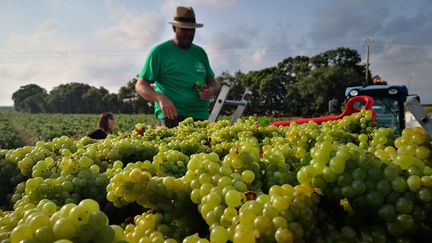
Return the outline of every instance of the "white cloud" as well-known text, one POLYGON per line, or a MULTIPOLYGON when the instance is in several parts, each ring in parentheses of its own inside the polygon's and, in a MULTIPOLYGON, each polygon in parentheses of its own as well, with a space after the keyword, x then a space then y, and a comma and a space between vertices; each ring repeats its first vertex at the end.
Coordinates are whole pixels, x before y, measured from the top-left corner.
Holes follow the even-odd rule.
MULTIPOLYGON (((409 13, 402 11, 395 14, 390 0, 377 3, 371 0, 334 0, 325 5, 322 11, 315 14, 312 25, 305 21, 305 25, 294 25, 289 16, 281 16, 278 22, 264 24, 258 21, 241 23, 243 13, 239 12, 239 19, 234 19, 221 30, 214 27, 201 29, 197 34, 196 43, 204 47, 209 56, 211 65, 217 74, 225 70, 232 72, 239 70, 245 72, 269 67, 290 56, 303 55, 312 55, 340 46, 356 48, 362 56, 364 52, 361 42, 364 36, 370 36, 377 41, 372 45, 371 66, 372 74, 379 74, 386 80, 408 84, 411 91, 430 98, 430 94, 421 94, 432 90, 430 79, 432 62, 432 46, 429 41, 432 35, 432 16, 430 7, 417 8, 409 13)), ((171 35, 168 22, 172 17, 175 6, 182 5, 195 7, 198 22, 208 24, 219 23, 220 19, 211 19, 213 11, 227 13, 232 11, 240 1, 236 0, 167 0, 147 5, 148 1, 134 5, 146 8, 138 10, 131 5, 125 7, 126 2, 107 0, 105 11, 108 17, 101 22, 106 25, 85 36, 77 36, 70 34, 67 23, 51 19, 42 24, 32 33, 28 34, 17 33, 9 35, 6 46, 0 48, 0 98, 10 98, 11 94, 21 86, 29 83, 36 83, 49 90, 54 86, 67 82, 87 82, 92 85, 108 87, 114 93, 140 70, 150 47, 171 35)), ((6 102, 0 99, 0 104, 12 104, 10 100, 6 102)), ((432 103, 432 100, 426 98, 422 101, 432 103)), ((262 18, 268 19, 267 12, 262 18)))
POLYGON ((112 2, 108 4, 109 18, 115 22, 115 25, 107 27, 97 31, 96 38, 101 41, 114 45, 120 45, 120 47, 130 49, 138 49, 147 47, 154 44, 155 42, 160 40, 168 26, 165 16, 152 12, 139 12, 121 5, 117 5, 112 2))
POLYGON ((432 103, 430 92, 432 88, 432 83, 430 79, 432 62, 432 46, 430 42, 432 35, 432 13, 431 8, 417 6, 411 14, 406 11, 398 11, 394 9, 391 1, 385 1, 376 3, 371 0, 336 0, 321 12, 317 13, 318 18, 312 25, 308 37, 312 44, 322 48, 329 46, 333 49, 336 44, 357 49, 362 56, 365 50, 360 44, 366 35, 376 40, 371 47, 370 67, 373 74, 378 74, 390 83, 407 85, 410 92, 419 94, 424 103, 432 103), (371 4, 375 6, 370 8, 371 4))
MULTIPOLYGON (((48 50, 53 50, 54 46, 56 46, 52 44, 58 44, 58 40, 63 39, 60 33, 61 25, 57 22, 53 20, 47 20, 39 26, 37 30, 33 33, 29 35, 12 34, 9 38, 7 48, 16 52, 23 51, 30 51, 35 52, 39 49, 48 50)), ((64 43, 67 41, 63 41, 64 43)))
POLYGON ((176 6, 193 6, 191 7, 200 6, 208 6, 213 8, 226 9, 230 8, 236 5, 241 0, 168 0, 166 1, 165 1, 162 7, 163 11, 167 13, 172 13, 174 10, 176 6))
POLYGON ((390 14, 388 7, 382 5, 371 0, 352 0, 348 1, 344 0, 337 0, 331 2, 327 7, 317 13, 317 20, 312 24, 312 28, 309 34, 312 39, 318 44, 322 44, 324 40, 332 42, 336 40, 351 38, 357 38, 363 35, 372 35, 380 28, 381 28, 386 18, 390 14))
POLYGON ((252 56, 254 56, 255 51, 262 49, 252 46, 259 37, 254 31, 254 29, 246 24, 240 25, 240 24, 231 27, 223 31, 212 32, 209 37, 201 42, 204 48, 207 52, 214 71, 217 73, 224 71, 228 71, 232 72, 238 70, 245 71, 255 67, 255 63, 250 62, 252 56))
POLYGON ((11 34, 7 43, 0 51, 1 56, 0 63, 0 83, 2 87, 0 104, 12 105, 11 95, 21 86, 34 83, 48 90, 63 83, 72 82, 83 82, 96 86, 104 86, 112 92, 117 92, 120 87, 124 85, 139 72, 150 47, 161 40, 168 25, 162 16, 149 12, 138 12, 120 5, 115 6, 111 3, 107 8, 111 21, 111 26, 107 26, 85 36, 78 37, 72 35, 60 24, 54 20, 48 20, 39 26, 34 32, 27 34, 11 34))
POLYGON ((386 43, 383 48, 382 52, 372 55, 371 56, 371 68, 374 73, 379 74, 385 80, 392 84, 403 84, 407 86, 410 93, 419 95, 423 103, 432 104, 432 98, 430 95, 432 88, 432 83, 430 80, 432 61, 432 49, 422 48, 414 48, 411 46, 405 46, 392 43, 386 43))
POLYGON ((265 56, 267 52, 267 48, 263 48, 263 49, 258 50, 254 52, 252 60, 257 63, 261 62, 265 56))
POLYGON ((279 62, 293 54, 303 42, 298 41, 299 45, 290 34, 291 29, 288 24, 281 22, 276 22, 274 26, 270 28, 263 27, 259 24, 243 23, 237 23, 221 31, 216 31, 209 34, 206 39, 200 40, 208 54, 214 71, 218 74, 224 71, 234 72, 239 70, 246 72, 253 70, 257 70, 275 65, 279 62))

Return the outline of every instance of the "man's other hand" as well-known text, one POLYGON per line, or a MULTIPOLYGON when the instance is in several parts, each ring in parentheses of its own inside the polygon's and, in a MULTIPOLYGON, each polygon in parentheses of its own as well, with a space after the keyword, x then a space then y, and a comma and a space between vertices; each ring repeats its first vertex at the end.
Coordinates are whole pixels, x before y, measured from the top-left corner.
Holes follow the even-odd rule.
POLYGON ((157 94, 157 100, 162 110, 162 111, 168 119, 173 120, 177 117, 177 114, 175 106, 171 100, 166 96, 158 92, 156 92, 157 94))

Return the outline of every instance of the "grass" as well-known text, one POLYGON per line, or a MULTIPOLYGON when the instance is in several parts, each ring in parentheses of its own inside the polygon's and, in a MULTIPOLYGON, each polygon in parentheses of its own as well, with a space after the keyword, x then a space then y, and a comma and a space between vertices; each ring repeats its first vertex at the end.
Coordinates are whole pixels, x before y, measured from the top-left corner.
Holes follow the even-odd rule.
POLYGON ((430 115, 432 114, 432 104, 427 104, 429 105, 423 105, 423 109, 430 115))
POLYGON ((14 110, 14 107, 12 106, 0 106, 0 112, 9 112, 14 110))

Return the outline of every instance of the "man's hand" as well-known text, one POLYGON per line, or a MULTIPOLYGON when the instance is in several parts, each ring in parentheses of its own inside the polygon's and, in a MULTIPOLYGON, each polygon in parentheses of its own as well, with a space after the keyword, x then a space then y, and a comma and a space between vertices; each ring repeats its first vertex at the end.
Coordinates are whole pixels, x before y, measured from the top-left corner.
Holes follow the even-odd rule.
POLYGON ((135 88, 136 92, 142 97, 147 100, 155 102, 158 102, 162 110, 162 111, 168 119, 172 120, 176 118, 177 116, 176 108, 175 107, 171 100, 166 96, 161 93, 155 91, 153 87, 149 84, 149 82, 141 78, 138 78, 135 88))
POLYGON ((219 88, 217 83, 213 77, 208 77, 206 81, 206 83, 205 87, 201 90, 200 89, 199 95, 201 99, 206 100, 216 97, 219 88))
POLYGON ((166 96, 158 92, 156 92, 156 99, 158 102, 162 110, 162 111, 168 119, 173 120, 177 117, 177 114, 176 109, 172 101, 166 96))
POLYGON ((207 100, 215 97, 215 94, 217 90, 213 89, 215 88, 209 87, 206 85, 199 93, 200 98, 204 100, 207 100))

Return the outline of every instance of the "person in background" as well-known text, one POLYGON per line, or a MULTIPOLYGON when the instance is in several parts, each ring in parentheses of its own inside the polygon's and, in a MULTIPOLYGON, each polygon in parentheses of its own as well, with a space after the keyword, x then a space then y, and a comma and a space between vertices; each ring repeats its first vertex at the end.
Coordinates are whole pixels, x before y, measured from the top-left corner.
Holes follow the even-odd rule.
POLYGON ((174 38, 164 42, 154 47, 147 56, 144 66, 138 77, 135 87, 136 92, 145 99, 155 103, 155 115, 161 125, 171 128, 188 117, 192 117, 195 120, 206 120, 209 116, 209 111, 210 99, 216 96, 218 91, 218 85, 214 78, 214 73, 211 69, 207 55, 203 48, 192 43, 195 35, 195 29, 203 26, 203 24, 196 23, 195 14, 192 7, 184 7, 180 6, 175 9, 173 21, 169 22, 172 26, 174 38))
POLYGON ((114 121, 114 117, 112 113, 109 112, 100 114, 98 123, 98 127, 96 130, 89 134, 87 136, 93 139, 104 139, 109 135, 107 134, 111 134, 115 125, 114 121))

